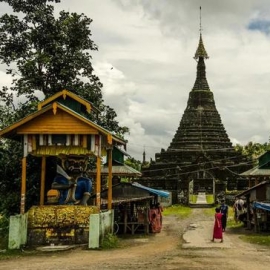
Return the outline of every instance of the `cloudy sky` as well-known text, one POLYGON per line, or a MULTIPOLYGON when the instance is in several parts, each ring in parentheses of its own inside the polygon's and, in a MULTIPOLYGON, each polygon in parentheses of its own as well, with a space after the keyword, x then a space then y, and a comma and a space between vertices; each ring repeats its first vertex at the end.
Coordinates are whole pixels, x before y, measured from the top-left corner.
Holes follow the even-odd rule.
MULTIPOLYGON (((243 145, 250 141, 262 143, 268 142, 270 133, 270 8, 269 0, 180 0, 62 0, 61 4, 56 5, 56 11, 64 9, 71 12, 84 13, 93 20, 92 27, 92 37, 100 50, 93 53, 93 63, 96 73, 104 85, 103 92, 105 103, 115 109, 120 125, 130 127, 130 133, 127 137, 129 154, 138 160, 142 160, 142 154, 145 148, 147 161, 163 148, 167 149, 178 127, 187 103, 188 95, 194 84, 196 75, 196 62, 193 58, 198 45, 200 18, 199 6, 202 6, 202 29, 204 45, 210 58, 206 62, 206 69, 209 86, 214 95, 216 106, 226 130, 233 144, 239 143, 243 145)), ((1 86, 6 84, 11 80, 1 73, 1 86)), ((6 8, 1 2, 0 8, 2 14, 6 8)))

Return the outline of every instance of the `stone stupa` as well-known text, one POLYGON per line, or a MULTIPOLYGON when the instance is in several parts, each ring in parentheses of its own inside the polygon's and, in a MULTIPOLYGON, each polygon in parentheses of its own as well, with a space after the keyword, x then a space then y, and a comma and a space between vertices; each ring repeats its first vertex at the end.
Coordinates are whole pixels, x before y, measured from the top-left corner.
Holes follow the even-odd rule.
POLYGON ((246 159, 236 152, 225 129, 216 107, 213 93, 210 89, 206 76, 205 59, 209 58, 204 46, 201 30, 199 42, 194 58, 197 62, 197 73, 195 82, 193 87, 189 94, 187 105, 177 130, 167 150, 162 149, 160 153, 155 153, 155 160, 150 162, 149 166, 142 166, 142 177, 139 182, 147 186, 168 190, 172 192, 172 199, 173 203, 188 203, 189 194, 193 193, 204 192, 215 195, 229 187, 236 188, 237 184, 238 174, 250 167, 246 165, 246 159))

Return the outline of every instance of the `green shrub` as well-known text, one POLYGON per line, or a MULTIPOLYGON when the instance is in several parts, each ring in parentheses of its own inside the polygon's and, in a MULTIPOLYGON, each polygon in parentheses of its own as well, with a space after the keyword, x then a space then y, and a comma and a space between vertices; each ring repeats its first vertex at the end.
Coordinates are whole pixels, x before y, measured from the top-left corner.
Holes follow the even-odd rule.
POLYGON ((0 249, 4 249, 7 248, 8 242, 9 225, 9 220, 5 217, 0 215, 0 249))
POLYGON ((116 248, 119 246, 119 240, 117 236, 113 234, 109 233, 108 233, 104 236, 101 246, 101 248, 105 249, 109 249, 116 248))
POLYGON ((189 202, 194 203, 198 202, 197 201, 197 195, 192 194, 190 195, 189 196, 189 202))
POLYGON ((239 238, 246 242, 253 243, 251 244, 256 244, 270 247, 270 237, 269 235, 259 234, 254 234, 252 235, 241 235, 239 238))
POLYGON ((213 204, 214 202, 214 197, 212 193, 211 195, 209 194, 207 195, 206 196, 206 200, 208 204, 213 204))
POLYGON ((217 207, 209 207, 211 208, 207 208, 203 209, 203 211, 204 215, 208 216, 212 216, 214 219, 215 212, 215 208, 217 207))

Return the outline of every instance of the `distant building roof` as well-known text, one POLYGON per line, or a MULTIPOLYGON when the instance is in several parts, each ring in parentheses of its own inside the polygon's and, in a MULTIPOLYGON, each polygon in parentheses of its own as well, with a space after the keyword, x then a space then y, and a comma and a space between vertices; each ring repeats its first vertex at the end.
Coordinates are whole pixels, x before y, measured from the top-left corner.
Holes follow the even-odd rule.
POLYGON ((269 181, 264 181, 250 188, 249 189, 242 192, 236 195, 236 197, 239 197, 244 196, 248 194, 252 191, 256 189, 261 186, 268 184, 269 184, 269 181))
MULTIPOLYGON (((135 176, 139 177, 142 175, 141 172, 125 164, 121 164, 117 165, 113 164, 112 169, 112 174, 118 176, 135 176)), ((108 175, 108 167, 109 166, 105 165, 101 167, 101 174, 104 175, 108 175)), ((96 169, 93 169, 93 170, 88 173, 90 174, 96 174, 96 169)))
POLYGON ((260 166, 257 166, 240 174, 240 176, 270 176, 270 169, 262 169, 258 167, 260 166))

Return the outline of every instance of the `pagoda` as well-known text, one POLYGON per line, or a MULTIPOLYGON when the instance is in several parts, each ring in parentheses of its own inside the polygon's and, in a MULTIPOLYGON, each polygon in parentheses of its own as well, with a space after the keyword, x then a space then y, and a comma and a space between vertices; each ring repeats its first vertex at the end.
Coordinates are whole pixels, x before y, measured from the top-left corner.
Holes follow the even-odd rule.
POLYGON ((172 192, 172 203, 189 203, 189 194, 198 194, 198 192, 205 192, 215 196, 219 193, 226 190, 226 188, 237 189, 239 174, 248 168, 245 158, 235 151, 229 138, 216 107, 213 93, 210 89, 206 76, 206 71, 205 60, 209 58, 204 45, 201 30, 200 32, 199 43, 194 58, 197 63, 197 70, 196 79, 193 87, 189 94, 187 105, 177 130, 167 150, 161 148, 161 152, 155 154, 155 160, 151 160, 149 166, 142 167, 142 174, 141 183, 150 187, 161 188, 172 192))

